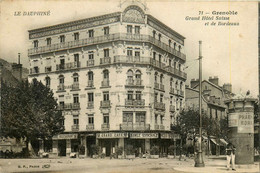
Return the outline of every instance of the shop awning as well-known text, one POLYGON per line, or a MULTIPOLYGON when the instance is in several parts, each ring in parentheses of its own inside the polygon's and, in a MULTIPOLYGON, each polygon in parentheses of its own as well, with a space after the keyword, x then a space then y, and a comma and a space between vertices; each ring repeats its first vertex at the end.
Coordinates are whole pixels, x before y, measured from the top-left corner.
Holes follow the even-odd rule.
POLYGON ((229 143, 224 140, 224 139, 220 139, 220 144, 222 144, 222 146, 225 146, 229 143))

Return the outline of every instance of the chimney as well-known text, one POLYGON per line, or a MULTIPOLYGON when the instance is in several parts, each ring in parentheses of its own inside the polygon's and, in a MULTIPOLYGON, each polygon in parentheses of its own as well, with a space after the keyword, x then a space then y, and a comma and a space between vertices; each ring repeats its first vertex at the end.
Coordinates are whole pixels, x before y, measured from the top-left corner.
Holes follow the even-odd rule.
POLYGON ((197 85, 199 84, 199 79, 191 79, 190 83, 190 87, 193 88, 197 85))
POLYGON ((226 83, 223 85, 223 89, 228 91, 231 92, 232 92, 232 85, 230 83, 226 83))
POLYGON ((219 78, 216 76, 212 77, 209 77, 209 82, 210 82, 218 86, 219 82, 219 78))
POLYGON ((14 77, 20 81, 22 80, 22 64, 20 64, 20 53, 18 53, 18 64, 14 63, 13 65, 12 63, 12 73, 14 77))

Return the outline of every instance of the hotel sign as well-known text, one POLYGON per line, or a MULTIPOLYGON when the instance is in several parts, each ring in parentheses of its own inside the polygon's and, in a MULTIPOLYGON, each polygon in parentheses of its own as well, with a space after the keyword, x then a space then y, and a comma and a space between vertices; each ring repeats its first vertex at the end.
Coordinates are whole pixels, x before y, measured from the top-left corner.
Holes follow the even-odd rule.
POLYGON ((130 133, 130 138, 137 139, 145 139, 158 138, 158 133, 130 133))
POLYGON ((228 127, 237 127, 238 125, 238 113, 230 113, 228 116, 228 127))
POLYGON ((160 133, 161 137, 161 139, 180 139, 180 135, 179 134, 165 133, 160 133))
POLYGON ((96 138, 102 139, 111 138, 127 138, 128 137, 128 133, 123 133, 117 132, 119 133, 115 132, 114 133, 110 132, 112 133, 98 133, 96 134, 96 138))
POLYGON ((78 138, 78 134, 60 134, 53 136, 53 138, 51 139, 56 140, 71 139, 77 139, 78 138))

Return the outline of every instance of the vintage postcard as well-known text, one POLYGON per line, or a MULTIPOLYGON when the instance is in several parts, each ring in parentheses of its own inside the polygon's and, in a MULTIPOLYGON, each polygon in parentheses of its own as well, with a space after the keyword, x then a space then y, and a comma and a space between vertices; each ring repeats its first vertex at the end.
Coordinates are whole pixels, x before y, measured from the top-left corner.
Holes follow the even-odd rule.
POLYGON ((136 0, 36 0, 0 0, 0 61, 1 89, 0 172, 155 172, 226 172, 233 169, 239 172, 260 172, 259 157, 260 146, 259 139, 259 28, 259 3, 255 1, 218 1, 136 0))

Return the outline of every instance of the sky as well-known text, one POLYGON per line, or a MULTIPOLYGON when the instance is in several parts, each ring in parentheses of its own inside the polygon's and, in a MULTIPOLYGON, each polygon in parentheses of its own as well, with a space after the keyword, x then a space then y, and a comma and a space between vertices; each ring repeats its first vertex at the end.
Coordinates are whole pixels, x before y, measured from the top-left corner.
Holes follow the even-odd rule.
MULTIPOLYGON (((166 0, 162 1, 156 0, 146 0, 146 5, 150 14, 171 28, 185 37, 185 53, 187 57, 185 70, 188 76, 186 84, 189 84, 191 78, 198 78, 198 72, 199 40, 202 40, 202 59, 203 79, 207 79, 211 76, 218 76, 220 87, 225 83, 232 83, 234 93, 246 93, 249 89, 253 97, 258 95, 258 2, 224 2, 218 1, 212 2, 184 1, 186 2, 166 0), (239 26, 228 26, 218 25, 218 22, 224 22, 239 23, 239 26), (202 20, 202 16, 214 17, 214 20, 202 20), (200 16, 200 20, 187 20, 188 18, 200 16), (228 20, 217 20, 216 16, 227 19, 228 20), (215 15, 218 11, 221 14, 215 15), (231 12, 229 15, 224 12, 231 12), (214 21, 217 25, 212 25, 214 21)), ((120 0, 102 0, 98 1, 90 0, 77 0, 73 1, 69 0, 40 0, 36 1, 30 0, 2 0, 0 3, 0 57, 10 62, 17 62, 18 53, 21 53, 21 62, 24 67, 29 67, 27 52, 30 43, 29 41, 28 30, 91 17, 120 11, 120 0), (50 16, 14 16, 19 11, 23 12, 38 11, 50 11, 50 16)), ((127 2, 122 0, 123 3, 131 3, 127 2)))

